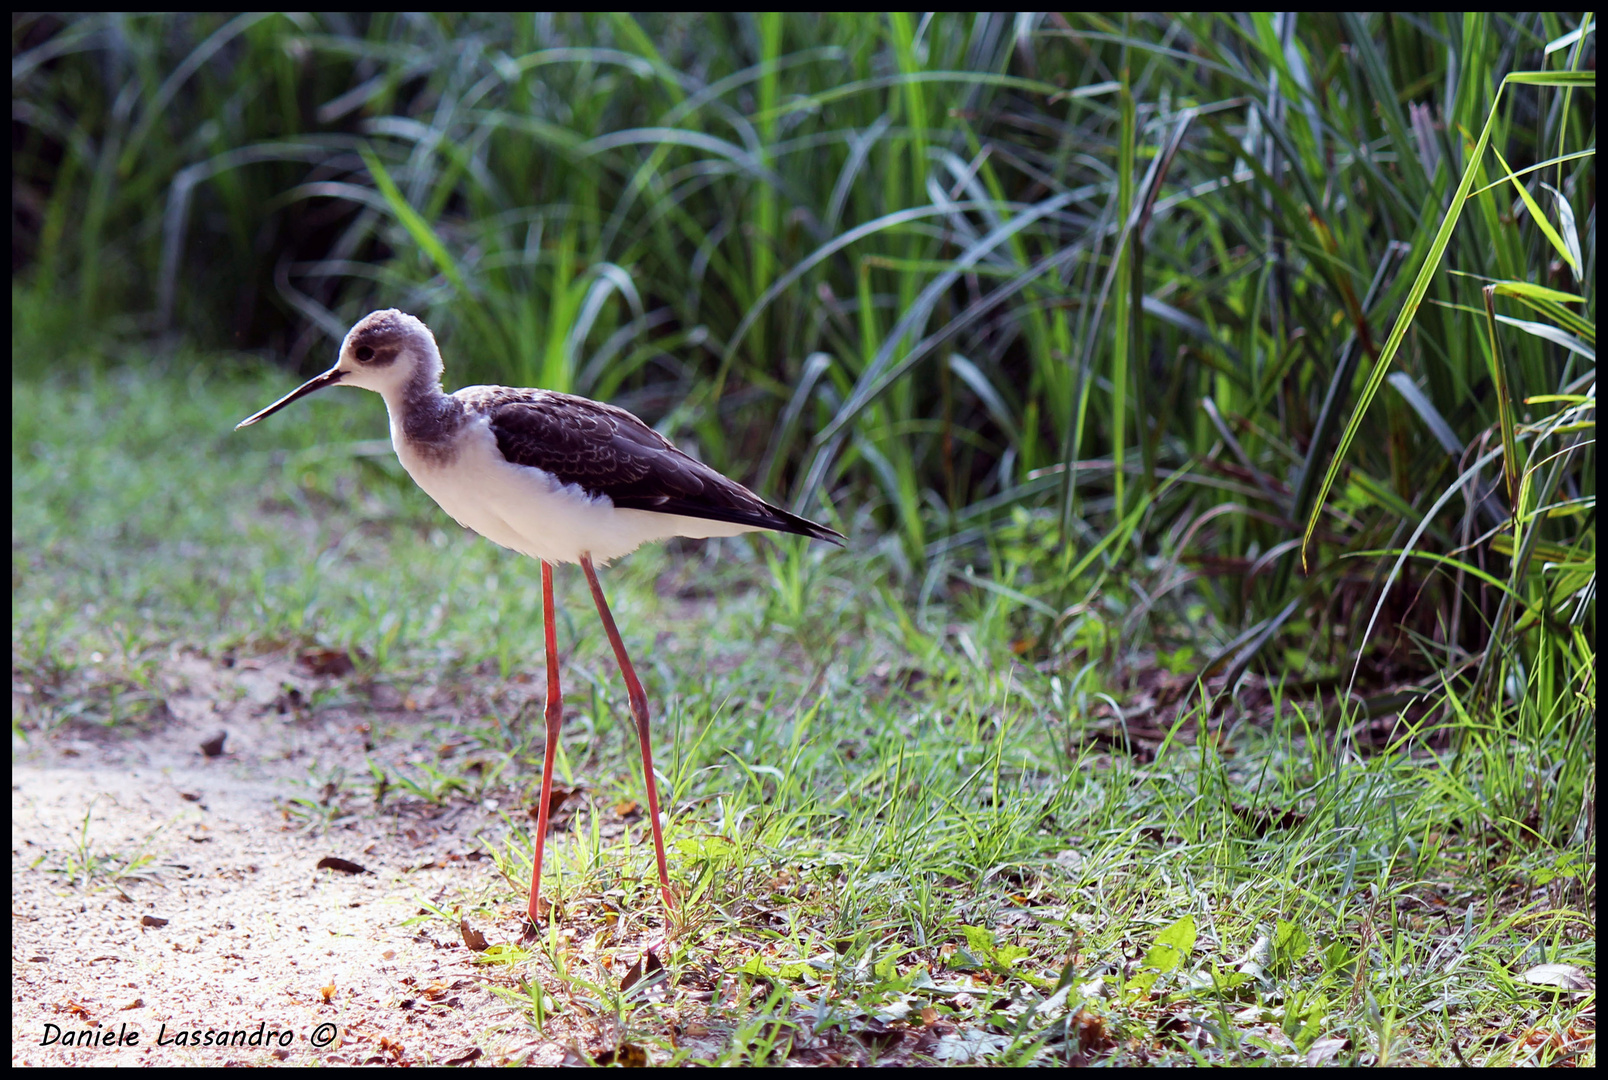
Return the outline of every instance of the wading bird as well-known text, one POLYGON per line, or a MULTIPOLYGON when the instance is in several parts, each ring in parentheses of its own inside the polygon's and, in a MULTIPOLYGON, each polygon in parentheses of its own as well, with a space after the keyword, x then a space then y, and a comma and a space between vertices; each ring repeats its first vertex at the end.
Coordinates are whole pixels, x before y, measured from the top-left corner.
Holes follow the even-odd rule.
POLYGON ((415 316, 392 309, 373 312, 354 325, 343 340, 335 366, 238 424, 238 431, 315 391, 339 384, 374 390, 385 399, 394 450, 409 476, 456 521, 495 543, 541 561, 547 684, 545 709, 546 743, 528 909, 530 934, 540 925, 538 905, 555 754, 563 718, 554 620, 553 563, 580 563, 624 678, 641 751, 653 840, 664 903, 672 906, 651 751, 647 702, 601 588, 593 562, 609 563, 647 542, 674 537, 711 538, 756 531, 787 532, 841 544, 840 533, 766 503, 748 489, 678 450, 672 443, 626 410, 577 396, 537 389, 474 385, 447 395, 441 388, 443 365, 432 331, 415 316))

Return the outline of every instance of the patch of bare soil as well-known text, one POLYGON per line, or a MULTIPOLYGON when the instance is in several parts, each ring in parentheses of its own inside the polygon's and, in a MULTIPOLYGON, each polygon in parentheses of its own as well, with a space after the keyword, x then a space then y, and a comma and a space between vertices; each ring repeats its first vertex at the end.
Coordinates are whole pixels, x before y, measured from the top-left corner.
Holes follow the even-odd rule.
MULTIPOLYGON (((497 827, 490 811, 464 800, 418 813, 354 815, 323 831, 286 812, 290 799, 319 797, 308 785, 309 764, 364 774, 366 725, 343 710, 283 714, 285 696, 308 695, 326 679, 287 659, 225 669, 189 656, 178 660, 169 693, 144 733, 126 737, 84 727, 13 742, 12 1065, 410 1064, 563 1060, 564 1049, 535 1038, 523 1020, 488 989, 514 981, 506 968, 477 967, 471 951, 436 918, 404 926, 426 901, 451 907, 456 897, 485 890, 495 872, 474 832, 497 827), (220 729, 229 733, 220 753, 207 745, 220 729)), ((479 928, 496 941, 518 933, 515 919, 479 928)))

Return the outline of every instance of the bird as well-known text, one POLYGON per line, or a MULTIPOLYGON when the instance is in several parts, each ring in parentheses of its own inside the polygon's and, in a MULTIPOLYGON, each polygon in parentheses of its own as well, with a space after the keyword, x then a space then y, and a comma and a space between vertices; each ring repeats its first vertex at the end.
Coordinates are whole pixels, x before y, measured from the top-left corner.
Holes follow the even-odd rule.
POLYGON ((433 333, 421 319, 396 309, 373 311, 353 325, 341 343, 335 365, 239 423, 236 430, 251 426, 307 395, 340 384, 380 393, 387 409, 392 445, 402 466, 419 487, 461 525, 500 546, 540 561, 547 683, 545 705, 546 741, 524 936, 533 938, 541 928, 540 890, 555 754, 563 721, 554 614, 553 565, 579 563, 625 682, 639 745, 662 898, 668 915, 676 904, 670 887, 650 743, 650 716, 647 699, 615 623, 596 570, 650 542, 677 536, 698 539, 762 531, 796 534, 842 546, 846 537, 835 530, 782 509, 687 454, 628 410, 580 396, 542 389, 471 385, 449 394, 442 389, 443 361, 433 333))

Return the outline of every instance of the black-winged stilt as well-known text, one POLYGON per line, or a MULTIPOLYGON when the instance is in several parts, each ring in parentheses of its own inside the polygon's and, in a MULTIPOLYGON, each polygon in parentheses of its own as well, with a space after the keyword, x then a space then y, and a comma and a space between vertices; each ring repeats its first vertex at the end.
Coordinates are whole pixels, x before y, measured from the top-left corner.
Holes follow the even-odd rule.
POLYGON ((752 492, 687 455, 629 411, 577 396, 535 389, 474 385, 447 395, 441 388, 443 364, 433 334, 421 320, 393 308, 368 314, 346 334, 335 365, 236 426, 248 427, 307 394, 338 383, 377 391, 386 402, 394 450, 410 477, 455 520, 495 543, 541 561, 547 682, 545 755, 528 908, 530 934, 539 926, 538 902, 555 754, 562 720, 552 581, 553 563, 580 563, 626 683, 641 750, 653 839, 665 905, 672 905, 651 752, 647 701, 610 612, 593 564, 623 557, 645 542, 673 537, 707 538, 770 530, 841 543, 840 533, 768 504, 752 492))

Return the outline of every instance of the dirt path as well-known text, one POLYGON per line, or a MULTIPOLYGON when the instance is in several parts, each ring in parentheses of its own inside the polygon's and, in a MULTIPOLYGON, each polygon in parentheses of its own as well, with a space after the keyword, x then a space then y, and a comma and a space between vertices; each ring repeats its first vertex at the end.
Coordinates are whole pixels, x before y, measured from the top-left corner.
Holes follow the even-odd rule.
MULTIPOLYGON (((493 870, 473 832, 493 824, 493 814, 468 801, 415 814, 352 815, 321 834, 283 812, 292 797, 318 798, 308 784, 309 764, 364 774, 364 724, 339 710, 320 711, 317 720, 281 715, 274 703, 311 694, 319 679, 288 659, 224 668, 186 656, 147 734, 128 737, 61 729, 53 736, 13 741, 12 1065, 145 1065, 327 1063, 559 1062, 564 1048, 541 1040, 488 987, 512 982, 505 968, 486 968, 438 918, 404 926, 425 901, 447 905, 484 889, 493 870), (200 745, 221 728, 229 733, 223 754, 209 758, 200 745), (362 865, 359 874, 318 868, 327 856, 362 865), (143 855, 150 860, 127 873, 122 868, 143 855)), ((495 941, 512 932, 509 926, 479 927, 495 941)))

